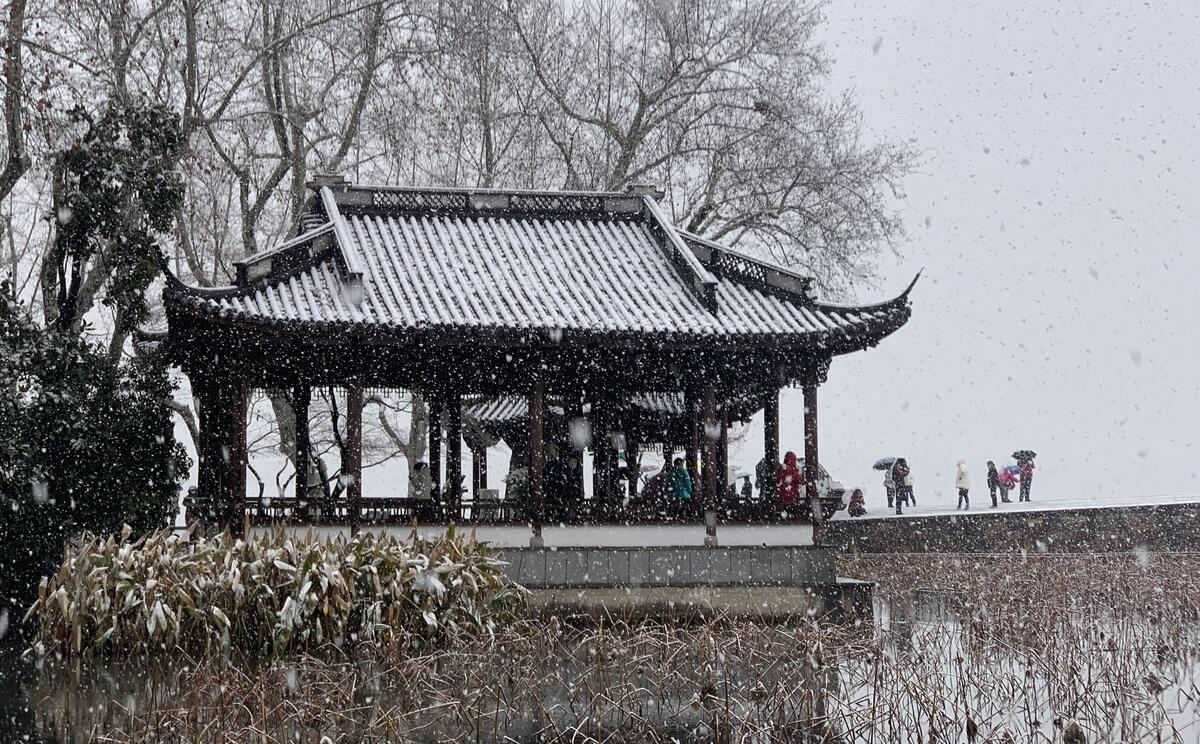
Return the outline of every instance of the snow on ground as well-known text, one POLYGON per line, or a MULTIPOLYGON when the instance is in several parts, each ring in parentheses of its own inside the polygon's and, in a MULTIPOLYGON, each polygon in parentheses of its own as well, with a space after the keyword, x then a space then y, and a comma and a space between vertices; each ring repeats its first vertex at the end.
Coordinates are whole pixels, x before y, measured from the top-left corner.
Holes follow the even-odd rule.
MULTIPOLYGON (((1110 508, 1200 502, 1200 496, 1194 495, 1101 496, 1094 496, 1083 498, 1040 498, 1035 484, 1032 501, 1025 503, 1018 502, 1016 492, 1010 495, 1012 503, 1000 503, 997 508, 992 509, 989 493, 985 490, 972 492, 969 513, 993 514, 1020 511, 1035 511, 1039 512, 1101 508, 1110 508)), ((943 501, 932 503, 924 500, 918 491, 916 507, 905 507, 903 517, 956 515, 964 512, 954 509, 954 504, 943 501)), ((868 504, 867 518, 903 518, 887 508, 885 503, 868 504)), ((835 519, 849 519, 848 514, 844 510, 836 515, 835 519)))

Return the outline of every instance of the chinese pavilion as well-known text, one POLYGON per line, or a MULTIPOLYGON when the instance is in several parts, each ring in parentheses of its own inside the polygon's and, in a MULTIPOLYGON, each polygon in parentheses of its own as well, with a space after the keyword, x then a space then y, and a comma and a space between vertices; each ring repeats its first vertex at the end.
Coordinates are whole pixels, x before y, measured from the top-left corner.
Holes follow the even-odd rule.
MULTIPOLYGON (((523 516, 531 524, 533 545, 541 544, 544 445, 549 406, 556 400, 588 419, 601 502, 612 494, 618 462, 612 433, 621 432, 627 454, 644 442, 683 446, 710 515, 724 490, 725 469, 718 466, 726 425, 765 408, 765 458, 779 462, 778 395, 782 386, 802 386, 805 406, 805 458, 809 503, 815 503, 818 456, 817 393, 834 356, 873 347, 910 318, 909 288, 893 300, 870 306, 838 306, 816 300, 812 280, 679 229, 668 219, 654 194, 638 189, 616 193, 369 187, 323 176, 309 184, 315 195, 296 235, 278 248, 238 261, 233 287, 195 288, 170 277, 164 293, 171 356, 187 375, 200 404, 198 496, 216 505, 223 520, 236 531, 246 515, 246 425, 248 393, 255 389, 285 391, 297 413, 296 490, 289 518, 310 520, 307 406, 313 386, 345 389, 346 496, 320 518, 346 520, 355 529, 362 519, 361 453, 363 389, 383 388, 421 391, 430 403, 430 450, 435 484, 461 482, 464 406, 486 401, 518 408, 519 440, 529 469, 523 516), (439 464, 446 444, 444 481, 439 464)), ((715 544, 715 523, 706 526, 715 544)))

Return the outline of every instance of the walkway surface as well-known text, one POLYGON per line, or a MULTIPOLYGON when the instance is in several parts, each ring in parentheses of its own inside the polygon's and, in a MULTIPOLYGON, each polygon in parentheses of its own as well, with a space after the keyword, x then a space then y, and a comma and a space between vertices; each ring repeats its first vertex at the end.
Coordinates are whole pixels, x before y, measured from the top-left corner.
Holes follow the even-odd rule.
MULTIPOLYGON (((1033 502, 1019 503, 1015 492, 1011 497, 1012 503, 1002 503, 994 510, 990 504, 990 497, 985 489, 977 493, 972 491, 970 514, 1004 513, 1024 511, 1048 511, 1158 505, 1200 502, 1200 495, 1101 496, 1070 498, 1039 497, 1035 489, 1033 502)), ((938 516, 962 514, 961 510, 954 509, 952 503, 931 503, 924 501, 918 492, 918 505, 914 507, 905 507, 903 516, 897 515, 883 504, 868 504, 867 518, 892 518, 938 516)), ((835 519, 851 519, 843 510, 836 515, 835 519)))

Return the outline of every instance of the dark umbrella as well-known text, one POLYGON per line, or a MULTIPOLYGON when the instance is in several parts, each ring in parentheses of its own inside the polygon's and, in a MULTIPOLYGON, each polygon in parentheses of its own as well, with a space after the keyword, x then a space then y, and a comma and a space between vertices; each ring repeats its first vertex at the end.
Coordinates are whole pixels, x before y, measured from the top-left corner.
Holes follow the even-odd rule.
POLYGON ((873 466, 873 469, 882 471, 890 469, 895 462, 897 458, 893 457, 885 457, 876 461, 873 466))
POLYGON ((1031 450, 1019 450, 1011 454, 1014 459, 1019 461, 1026 460, 1031 460, 1036 457, 1036 453, 1031 450))

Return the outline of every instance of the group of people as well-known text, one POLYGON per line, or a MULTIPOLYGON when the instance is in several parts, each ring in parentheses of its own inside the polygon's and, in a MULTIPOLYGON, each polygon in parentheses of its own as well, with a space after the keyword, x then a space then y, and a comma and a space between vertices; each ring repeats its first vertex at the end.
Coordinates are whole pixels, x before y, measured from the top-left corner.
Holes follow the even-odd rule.
MULTIPOLYGON (((1034 452, 1023 450, 1013 454, 1017 464, 998 469, 993 460, 987 462, 987 482, 993 509, 1001 503, 1012 503, 1008 495, 1014 490, 1019 491, 1019 502, 1029 502, 1035 467, 1034 452)), ((911 470, 905 458, 897 458, 884 469, 884 486, 889 510, 894 507, 896 514, 902 514, 903 505, 916 505, 911 470)), ((971 484, 970 473, 965 459, 960 459, 956 466, 955 482, 958 498, 956 509, 968 510, 971 484)), ((865 501, 862 490, 856 488, 851 493, 847 509, 850 516, 858 517, 866 514, 865 501)))
MULTIPOLYGON (((754 483, 746 476, 741 487, 740 496, 747 505, 753 500, 755 486, 758 490, 759 503, 770 508, 778 507, 785 512, 802 501, 804 487, 806 483, 801 465, 795 453, 790 451, 785 454, 783 463, 775 463, 764 457, 756 467, 754 483)), ((672 512, 681 515, 689 511, 697 485, 683 458, 677 457, 647 484, 646 494, 662 489, 669 500, 672 512)), ((736 484, 730 484, 730 494, 737 495, 736 484)))
MULTIPOLYGON (((1031 490, 1035 466, 1032 452, 1029 456, 1017 458, 1016 465, 998 469, 993 460, 987 462, 987 482, 992 508, 997 508, 1000 503, 1011 503, 1009 495, 1012 490, 1019 490, 1019 502, 1027 502, 1031 500, 1031 490)), ((956 509, 969 510, 970 478, 965 459, 959 459, 957 466, 955 485, 958 491, 958 501, 956 509)))

